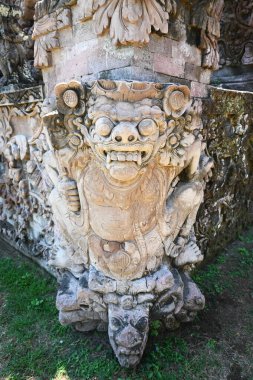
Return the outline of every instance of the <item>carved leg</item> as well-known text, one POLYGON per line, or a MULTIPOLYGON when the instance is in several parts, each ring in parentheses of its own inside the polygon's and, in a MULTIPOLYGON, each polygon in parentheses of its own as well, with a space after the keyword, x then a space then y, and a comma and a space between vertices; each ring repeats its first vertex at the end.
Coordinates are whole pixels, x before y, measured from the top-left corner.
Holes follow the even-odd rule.
POLYGON ((185 245, 189 237, 192 227, 195 222, 197 213, 200 205, 203 199, 203 185, 199 182, 191 182, 186 184, 182 184, 172 195, 167 203, 167 207, 165 217, 165 219, 170 227, 170 233, 165 242, 165 247, 167 255, 173 257, 177 257, 179 253, 185 245))

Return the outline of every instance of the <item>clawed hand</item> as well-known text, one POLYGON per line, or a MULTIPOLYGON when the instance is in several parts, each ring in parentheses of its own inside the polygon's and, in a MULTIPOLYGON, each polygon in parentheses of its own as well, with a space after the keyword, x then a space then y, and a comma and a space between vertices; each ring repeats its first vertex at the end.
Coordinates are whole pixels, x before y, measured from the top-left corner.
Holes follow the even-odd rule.
POLYGON ((66 178, 65 178, 60 181, 58 188, 59 193, 65 197, 68 204, 69 210, 73 212, 78 212, 80 209, 80 200, 78 191, 76 183, 74 180, 66 178))

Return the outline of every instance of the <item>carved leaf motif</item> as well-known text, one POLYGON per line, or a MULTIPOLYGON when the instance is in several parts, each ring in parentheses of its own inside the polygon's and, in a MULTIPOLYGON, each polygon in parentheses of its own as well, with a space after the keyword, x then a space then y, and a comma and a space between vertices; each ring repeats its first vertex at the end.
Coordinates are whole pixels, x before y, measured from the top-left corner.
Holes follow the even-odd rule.
POLYGON ((65 28, 71 26, 71 9, 61 9, 49 15, 47 15, 38 20, 35 24, 33 35, 32 37, 35 41, 35 45, 34 49, 35 53, 35 67, 46 67, 51 66, 51 57, 49 52, 53 49, 60 47, 57 31, 65 28))
POLYGON ((57 29, 57 23, 56 16, 55 18, 52 14, 51 16, 45 16, 35 23, 33 34, 33 39, 34 39, 38 36, 51 32, 57 29))
POLYGON ((50 51, 56 48, 60 47, 60 45, 58 37, 57 32, 53 32, 49 34, 41 37, 37 40, 36 39, 34 49, 35 59, 34 63, 35 67, 47 67, 51 65, 51 56, 50 51))
POLYGON ((200 30, 200 41, 199 48, 203 51, 202 66, 209 69, 217 70, 219 66, 218 65, 219 57, 218 50, 217 41, 220 36, 220 20, 224 4, 224 0, 214 0, 210 1, 204 0, 199 1, 195 1, 192 12, 192 18, 191 22, 193 26, 200 30))
POLYGON ((168 33, 168 22, 169 14, 164 8, 164 1, 150 0, 143 0, 139 1, 135 0, 113 0, 105 1, 103 0, 99 1, 88 1, 85 7, 85 17, 90 17, 94 14, 93 18, 94 22, 94 29, 97 34, 102 34, 108 27, 110 30, 110 35, 116 45, 118 43, 124 44, 131 43, 148 43, 152 27, 157 31, 159 30, 163 33, 168 33))

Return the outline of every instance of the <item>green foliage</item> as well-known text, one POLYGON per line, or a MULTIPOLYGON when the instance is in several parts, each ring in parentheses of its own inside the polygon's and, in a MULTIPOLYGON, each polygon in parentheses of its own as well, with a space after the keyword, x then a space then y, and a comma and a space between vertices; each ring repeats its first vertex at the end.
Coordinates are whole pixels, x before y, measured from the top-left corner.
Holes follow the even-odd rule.
POLYGON ((162 323, 158 320, 154 320, 156 321, 152 321, 150 325, 150 334, 155 337, 159 335, 159 331, 161 327, 162 323))
POLYGON ((206 345, 209 349, 214 350, 216 349, 217 344, 216 340, 212 339, 209 339, 206 345))

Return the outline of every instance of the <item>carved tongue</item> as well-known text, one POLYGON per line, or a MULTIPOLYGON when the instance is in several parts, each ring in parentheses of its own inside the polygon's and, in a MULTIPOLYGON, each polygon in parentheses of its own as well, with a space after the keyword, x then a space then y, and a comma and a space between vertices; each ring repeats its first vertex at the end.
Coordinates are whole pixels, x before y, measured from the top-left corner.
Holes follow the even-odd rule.
POLYGON ((130 181, 136 177, 138 173, 139 169, 135 162, 125 162, 117 162, 117 161, 112 164, 110 164, 108 168, 111 176, 116 180, 125 182, 130 181))

